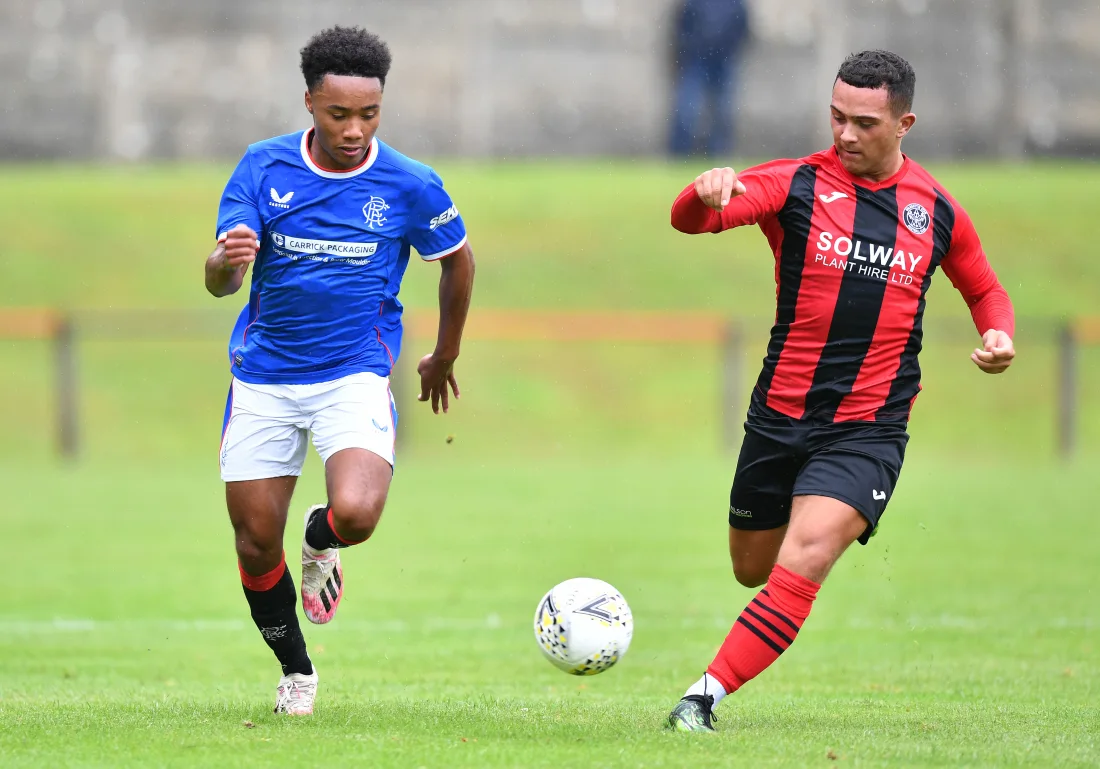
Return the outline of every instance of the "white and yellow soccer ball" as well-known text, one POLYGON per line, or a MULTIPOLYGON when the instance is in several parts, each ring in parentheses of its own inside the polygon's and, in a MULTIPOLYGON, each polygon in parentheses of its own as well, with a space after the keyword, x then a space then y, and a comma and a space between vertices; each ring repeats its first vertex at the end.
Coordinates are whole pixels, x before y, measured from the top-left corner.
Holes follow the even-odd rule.
POLYGON ((622 594, 607 582, 591 578, 573 578, 558 584, 543 596, 538 605, 534 620, 534 633, 540 648, 549 661, 561 670, 574 675, 594 675, 609 669, 624 656, 630 646, 633 630, 632 612, 622 594))

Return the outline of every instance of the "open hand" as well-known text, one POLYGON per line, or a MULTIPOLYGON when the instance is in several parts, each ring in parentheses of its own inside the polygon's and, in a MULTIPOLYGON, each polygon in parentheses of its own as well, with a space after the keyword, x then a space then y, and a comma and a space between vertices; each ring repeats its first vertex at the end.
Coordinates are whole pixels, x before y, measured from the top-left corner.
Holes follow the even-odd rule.
POLYGON ((421 378, 421 391, 417 399, 422 402, 431 400, 433 412, 438 414, 442 404, 442 412, 447 413, 449 409, 449 400, 448 385, 457 400, 460 396, 460 391, 453 372, 454 359, 440 357, 433 353, 423 357, 418 364, 417 370, 421 378))
POLYGON ((975 349, 970 358, 982 371, 992 374, 1002 373, 1010 366, 1015 356, 1013 341, 1006 332, 991 329, 983 335, 983 341, 984 349, 975 349))
POLYGON ((704 204, 713 209, 720 212, 727 206, 732 198, 746 194, 746 186, 738 179, 733 167, 715 168, 705 172, 696 178, 694 185, 697 195, 704 204))

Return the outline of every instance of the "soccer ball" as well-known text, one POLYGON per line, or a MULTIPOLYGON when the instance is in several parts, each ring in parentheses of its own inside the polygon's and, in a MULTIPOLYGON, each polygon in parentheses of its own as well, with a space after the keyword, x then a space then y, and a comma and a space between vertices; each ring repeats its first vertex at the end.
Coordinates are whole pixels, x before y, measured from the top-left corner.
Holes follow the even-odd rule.
POLYGON ((588 578, 573 578, 558 584, 543 596, 538 605, 534 619, 534 633, 540 648, 549 661, 561 670, 574 675, 595 675, 612 667, 628 650, 634 631, 631 610, 622 595, 611 585, 600 580, 588 578))

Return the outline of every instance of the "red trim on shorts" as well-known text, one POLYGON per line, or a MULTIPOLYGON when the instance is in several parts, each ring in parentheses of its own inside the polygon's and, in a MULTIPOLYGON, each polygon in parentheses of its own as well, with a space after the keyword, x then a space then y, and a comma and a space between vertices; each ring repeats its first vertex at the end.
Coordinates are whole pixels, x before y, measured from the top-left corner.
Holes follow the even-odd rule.
MULTIPOLYGON (((393 456, 395 462, 396 448, 396 419, 395 421, 396 405, 393 397, 391 385, 389 378, 387 378, 387 393, 389 401, 389 412, 391 427, 391 434, 392 438, 391 445, 391 456, 393 456)), ((391 468, 393 467, 393 463, 391 463, 391 468)))
POLYGON ((280 580, 286 571, 285 553, 284 553, 279 564, 275 569, 263 575, 257 576, 253 576, 246 573, 239 561, 238 566, 242 583, 246 589, 258 592, 265 592, 273 589, 280 580))
POLYGON ((234 379, 229 389, 227 414, 221 435, 219 446, 219 456, 224 449, 226 436, 233 416, 234 398, 235 394, 234 389, 234 379))

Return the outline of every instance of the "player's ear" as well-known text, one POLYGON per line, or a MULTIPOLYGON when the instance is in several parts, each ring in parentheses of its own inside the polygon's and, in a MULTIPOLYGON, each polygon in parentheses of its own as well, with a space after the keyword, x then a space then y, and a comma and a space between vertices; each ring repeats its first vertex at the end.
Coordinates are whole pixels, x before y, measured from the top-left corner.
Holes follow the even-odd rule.
POLYGON ((304 101, 307 111, 311 114, 313 114, 313 110, 312 99, 310 91, 307 89, 304 96, 304 101))
POLYGON ((911 129, 916 121, 916 115, 913 113, 908 113, 899 119, 897 138, 902 139, 911 129))

